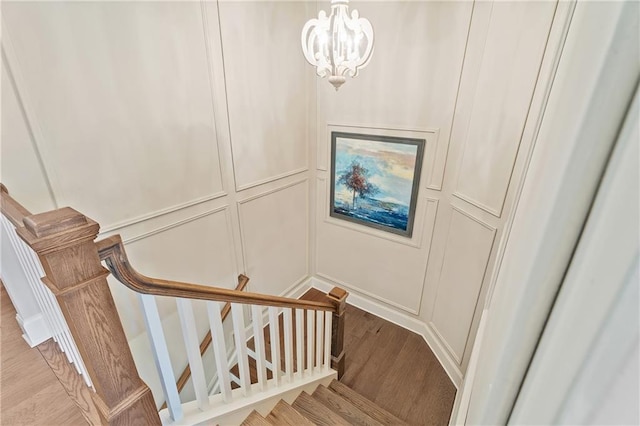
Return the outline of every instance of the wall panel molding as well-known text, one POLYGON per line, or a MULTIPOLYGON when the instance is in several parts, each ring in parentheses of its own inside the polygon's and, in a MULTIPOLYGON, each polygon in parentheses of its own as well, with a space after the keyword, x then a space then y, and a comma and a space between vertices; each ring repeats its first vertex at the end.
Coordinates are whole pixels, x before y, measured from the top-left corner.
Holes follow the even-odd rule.
POLYGON ((218 6, 221 38, 224 48, 223 54, 227 99, 227 107, 235 184, 237 192, 302 172, 309 168, 308 150, 308 112, 311 88, 308 84, 308 67, 302 55, 290 55, 301 47, 299 41, 300 27, 290 24, 296 22, 304 23, 310 8, 305 2, 220 2, 218 6), (264 44, 267 37, 274 49, 265 49, 264 44), (236 25, 240 21, 252 23, 248 26, 236 25), (262 64, 257 71, 252 64, 262 64))
POLYGON ((427 326, 437 337, 441 344, 445 349, 450 357, 455 361, 459 367, 462 363, 462 356, 457 354, 455 350, 450 346, 446 339, 439 331, 437 327, 433 322, 429 321, 427 326))
POLYGON ((523 139, 524 131, 542 67, 542 61, 550 34, 556 4, 498 3, 479 6, 489 9, 490 19, 481 22, 487 27, 475 29, 478 34, 474 40, 478 44, 482 43, 482 49, 475 48, 465 61, 465 72, 461 81, 461 98, 455 112, 460 118, 454 126, 453 136, 463 143, 458 163, 453 195, 497 217, 501 216, 523 139))
POLYGON ((15 52, 8 26, 4 23, 6 18, 2 17, 2 44, 1 48, 3 65, 8 73, 12 86, 14 92, 24 118, 25 124, 29 132, 32 144, 42 171, 47 188, 52 201, 56 208, 60 205, 59 200, 65 198, 61 190, 61 186, 54 167, 47 163, 49 145, 47 142, 34 110, 31 105, 29 94, 20 67, 19 61, 15 52))
POLYGON ((475 200, 468 196, 457 191, 456 191, 451 194, 459 199, 476 207, 481 210, 490 214, 496 217, 496 218, 500 218, 502 213, 502 207, 498 208, 491 207, 484 204, 477 200, 475 200))
MULTIPOLYGON (((388 296, 380 295, 378 291, 367 290, 362 285, 354 284, 354 280, 345 278, 333 271, 327 269, 328 265, 324 265, 320 261, 316 266, 315 275, 355 290, 381 302, 415 315, 419 313, 425 285, 424 275, 431 252, 438 208, 440 200, 436 198, 420 196, 418 200, 417 218, 413 240, 401 237, 382 231, 330 217, 327 193, 328 187, 326 178, 317 177, 317 209, 322 209, 316 213, 317 234, 323 235, 335 228, 342 228, 357 232, 351 238, 345 233, 344 240, 336 241, 335 244, 359 247, 363 238, 376 237, 371 242, 377 244, 376 252, 380 253, 381 245, 385 247, 387 252, 403 253, 416 257, 415 270, 419 275, 415 274, 411 281, 403 284, 404 292, 410 291, 412 295, 411 299, 416 304, 410 305, 391 300, 388 296), (322 230, 323 226, 332 226, 322 230)), ((323 243, 316 237, 316 252, 325 252, 331 250, 327 242, 323 243)), ((375 288, 381 283, 368 282, 375 288)), ((384 262, 376 262, 383 267, 384 262)), ((357 248, 352 249, 357 252, 357 248)))
POLYGON ((218 168, 220 175, 222 186, 222 192, 227 193, 229 186, 225 178, 225 166, 222 160, 222 153, 220 147, 221 138, 219 136, 218 122, 225 123, 228 127, 228 120, 226 114, 222 117, 218 117, 216 103, 216 95, 215 82, 217 81, 215 67, 213 58, 212 33, 208 17, 207 8, 207 2, 204 0, 200 0, 200 10, 203 27, 203 33, 205 48, 205 54, 208 67, 209 77, 209 88, 211 96, 211 100, 212 114, 211 121, 213 128, 213 132, 216 137, 216 146, 218 161, 218 168))
MULTIPOLYGON (((300 187, 304 188, 304 205, 306 212, 302 217, 306 223, 303 240, 297 241, 291 241, 292 244, 300 243, 300 247, 292 253, 298 253, 300 248, 303 247, 304 253, 304 269, 300 275, 287 281, 278 279, 278 283, 282 282, 288 287, 275 289, 279 294, 299 284, 309 277, 310 263, 310 238, 308 230, 309 224, 308 210, 309 206, 309 181, 308 176, 284 185, 263 191, 259 193, 237 201, 237 207, 240 225, 240 237, 243 257, 246 265, 246 272, 251 279, 252 270, 255 266, 256 258, 249 253, 257 248, 249 246, 253 243, 263 247, 265 258, 268 253, 272 258, 273 263, 279 264, 281 268, 290 264, 290 258, 284 253, 289 247, 288 243, 278 251, 278 245, 287 237, 292 238, 296 237, 295 233, 287 235, 287 230, 280 228, 289 226, 290 222, 283 223, 280 217, 276 218, 272 229, 268 229, 256 223, 252 224, 253 230, 249 231, 250 224, 247 211, 249 205, 254 202, 276 196, 293 188, 300 187), (272 234, 273 240, 265 240, 265 238, 271 239, 265 234, 272 234), (249 237, 249 232, 254 232, 254 240, 249 237), (274 229, 279 229, 278 236, 273 233, 274 229), (255 235, 261 231, 263 235, 255 235)), ((258 262, 257 267, 263 269, 260 273, 266 274, 268 278, 272 278, 273 270, 264 271, 265 265, 258 262)), ((267 215, 266 221, 270 218, 268 209, 275 206, 265 206, 262 213, 267 215)), ((261 285, 264 281, 264 276, 259 276, 258 281, 261 285)), ((264 288, 258 286, 257 291, 267 292, 264 288)), ((257 218, 252 219, 262 221, 263 217, 257 218)), ((273 267, 272 262, 268 262, 269 267, 273 267)), ((281 215, 287 211, 279 211, 281 215)), ((296 268, 296 263, 290 265, 296 268)), ((256 280, 253 280, 255 290, 256 280)))
POLYGON ((408 313, 415 315, 419 315, 419 311, 420 310, 405 306, 388 299, 375 294, 375 293, 365 290, 355 285, 346 282, 346 281, 333 277, 328 274, 318 271, 317 270, 316 275, 338 285, 358 292, 369 297, 385 304, 401 310, 408 313))
POLYGON ((263 197, 286 189, 309 181, 309 177, 305 177, 297 180, 275 188, 266 190, 257 194, 244 198, 237 200, 238 207, 249 202, 263 197))
POLYGON ((447 236, 445 240, 444 250, 431 317, 429 321, 430 326, 444 341, 453 358, 461 365, 465 354, 469 334, 489 267, 497 230, 498 229, 461 209, 453 205, 447 236))
POLYGON ((114 231, 134 225, 143 222, 171 213, 182 210, 226 196, 228 194, 223 191, 187 202, 153 212, 133 218, 117 223, 101 227, 100 234, 110 233, 114 231))
POLYGON ((287 172, 261 180, 250 183, 245 185, 237 186, 236 189, 237 192, 241 192, 246 190, 252 188, 281 180, 291 176, 294 176, 306 172, 310 169, 305 166, 305 167, 287 172))
POLYGON ((55 201, 60 205, 72 205, 105 225, 105 229, 112 230, 205 199, 223 195, 224 189, 215 120, 211 105, 211 87, 207 43, 198 5, 123 3, 104 4, 62 3, 14 3, 3 8, 3 50, 20 98, 55 201), (164 183, 165 191, 159 186, 164 174, 182 176, 186 184, 178 191, 176 179, 164 183), (176 36, 172 29, 181 25, 189 29, 176 36), (168 39, 175 41, 167 50, 159 48, 168 39), (64 95, 67 114, 57 106, 64 95), (143 37, 128 37, 144 27, 143 37), (136 47, 146 52, 131 59, 136 47), (88 50, 91 45, 91 54, 77 55, 78 51, 88 50), (184 69, 192 67, 188 79, 184 78, 184 69), (154 73, 147 72, 153 64, 154 73), (117 191, 126 187, 128 192, 117 191))
MULTIPOLYGON (((171 223, 137 235, 123 239, 123 244, 129 244, 152 236, 166 231, 180 226, 185 224, 205 217, 214 214, 221 212, 226 212, 229 206, 225 205, 220 207, 179 220, 171 223)), ((230 240, 232 240, 231 235, 229 235, 230 240)))

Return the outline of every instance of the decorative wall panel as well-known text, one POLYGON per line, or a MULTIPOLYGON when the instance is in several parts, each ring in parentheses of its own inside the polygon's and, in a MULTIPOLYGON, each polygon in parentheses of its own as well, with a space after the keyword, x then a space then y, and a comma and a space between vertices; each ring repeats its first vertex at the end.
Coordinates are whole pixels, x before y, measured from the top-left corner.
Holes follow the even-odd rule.
POLYGON ((32 212, 40 212, 55 208, 55 204, 48 187, 48 182, 40 161, 38 152, 32 138, 28 123, 25 119, 18 97, 7 69, 7 64, 3 60, 2 67, 2 97, 0 109, 2 113, 1 118, 1 142, 0 169, 2 173, 0 180, 14 193, 20 195, 20 202, 32 212), (23 161, 14 161, 19 157, 23 161))
POLYGON ((18 2, 3 4, 3 44, 30 122, 36 130, 36 140, 59 203, 72 206, 96 219, 105 227, 154 212, 221 194, 223 190, 212 108, 209 70, 206 53, 200 4, 194 3, 97 3, 65 2, 37 3, 18 2))
POLYGON ((236 184, 238 191, 243 189, 306 170, 308 166, 308 114, 310 82, 313 72, 304 59, 300 44, 300 31, 312 11, 306 2, 252 2, 221 2, 219 6, 229 113, 229 120, 236 184))
POLYGON ((246 271, 251 280, 250 284, 251 291, 275 294, 282 294, 294 284, 299 282, 308 276, 308 250, 309 246, 308 219, 308 182, 306 179, 244 200, 239 202, 243 248, 245 256, 246 271))
POLYGON ((457 113, 452 138, 465 140, 454 194, 459 197, 498 217, 501 215, 522 135, 553 16, 554 3, 516 2, 496 2, 477 5, 483 14, 489 9, 490 19, 487 27, 470 42, 469 55, 465 60, 465 70, 470 70, 463 75, 457 113))
POLYGON ((453 209, 442 267, 440 275, 438 291, 431 323, 460 364, 464 353, 469 330, 493 245, 495 229, 481 222, 461 211, 453 209))
POLYGON ((329 166, 325 148, 328 139, 326 123, 338 123, 349 125, 362 125, 379 128, 440 128, 434 179, 441 184, 459 80, 473 4, 468 2, 367 2, 359 1, 355 7, 372 22, 376 35, 375 46, 371 62, 353 81, 347 81, 337 93, 325 80, 316 79, 318 103, 317 114, 318 125, 317 168, 325 171, 329 166))

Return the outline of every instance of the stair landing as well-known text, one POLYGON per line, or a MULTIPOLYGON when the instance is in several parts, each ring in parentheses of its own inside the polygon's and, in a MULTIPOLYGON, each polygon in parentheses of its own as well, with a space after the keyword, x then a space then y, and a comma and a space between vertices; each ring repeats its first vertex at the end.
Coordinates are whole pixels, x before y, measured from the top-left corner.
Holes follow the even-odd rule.
MULTIPOLYGON (((447 425, 454 403, 456 389, 443 368, 429 347, 421 336, 349 304, 347 299, 344 342, 345 354, 345 372, 339 382, 409 424, 420 425, 447 425)), ((302 298, 309 300, 322 300, 325 294, 315 289, 310 289, 302 298)))

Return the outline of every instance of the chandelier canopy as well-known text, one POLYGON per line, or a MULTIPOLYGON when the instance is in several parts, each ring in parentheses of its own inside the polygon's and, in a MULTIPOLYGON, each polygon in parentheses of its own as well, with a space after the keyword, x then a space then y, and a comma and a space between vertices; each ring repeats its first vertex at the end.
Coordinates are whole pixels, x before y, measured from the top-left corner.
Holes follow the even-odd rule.
POLYGON ((349 16, 348 0, 331 0, 331 13, 328 17, 325 11, 320 11, 317 19, 308 20, 303 28, 301 38, 302 48, 305 58, 311 65, 315 66, 317 75, 323 78, 329 76, 328 80, 337 90, 346 80, 346 76, 353 77, 357 76, 359 70, 368 64, 372 55, 374 44, 374 38, 373 27, 367 19, 359 17, 358 10, 353 10, 349 16))

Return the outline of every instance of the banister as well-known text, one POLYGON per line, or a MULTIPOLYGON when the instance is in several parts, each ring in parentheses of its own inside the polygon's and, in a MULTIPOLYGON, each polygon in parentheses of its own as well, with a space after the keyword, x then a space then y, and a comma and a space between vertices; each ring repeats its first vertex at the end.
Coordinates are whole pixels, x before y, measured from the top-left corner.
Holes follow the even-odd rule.
MULTIPOLYGON (((151 391, 139 375, 106 280, 107 270, 102 266, 94 242, 99 230, 98 223, 68 207, 33 215, 10 196, 7 189, 3 184, 0 188, 1 212, 16 228, 16 233, 36 254, 45 276, 42 281, 54 295, 83 360, 95 391, 90 394, 102 425, 129 425, 134 424, 161 425, 151 391)), ((80 410, 86 411, 86 407, 79 403, 80 410)))
POLYGON ((1 213, 17 228, 24 227, 24 218, 32 215, 26 208, 25 208, 10 196, 8 191, 5 185, 0 183, 1 205, 1 213))
MULTIPOLYGON (((124 425, 131 424, 161 424, 150 389, 138 375, 106 278, 109 272, 130 289, 144 294, 234 303, 234 308, 241 308, 237 304, 247 304, 273 307, 269 314, 277 319, 277 308, 285 308, 284 317, 294 309, 324 311, 328 322, 323 336, 325 344, 324 365, 331 364, 341 377, 344 370, 344 319, 346 291, 335 287, 328 295, 325 301, 300 300, 147 277, 137 272, 130 264, 121 237, 117 235, 95 242, 100 224, 68 207, 34 215, 10 196, 5 186, 0 184, 1 212, 15 227, 18 236, 35 251, 45 273, 43 281, 55 295, 91 377, 96 391, 92 396, 102 424, 124 425)), ((250 279, 244 275, 239 275, 239 286, 244 287, 250 279)))
MULTIPOLYGON (((204 300, 279 307, 299 309, 308 309, 324 311, 338 312, 339 304, 331 302, 322 302, 302 300, 227 289, 223 288, 167 280, 148 277, 139 273, 130 265, 120 235, 115 235, 96 242, 99 255, 115 278, 132 290, 144 294, 204 300)), ((250 279, 244 275, 239 275, 239 284, 250 279)))
MULTIPOLYGON (((191 375, 191 367, 187 364, 176 383, 177 389, 179 394, 183 390, 191 375)), ((200 354, 203 356, 212 343, 212 333, 210 328, 200 345, 200 354)), ((221 318, 223 322, 231 312, 231 304, 227 301, 221 312, 221 318)), ((240 280, 236 288, 237 291, 243 291, 249 280, 240 280)), ((161 410, 167 407, 166 401, 161 407, 161 410)))

